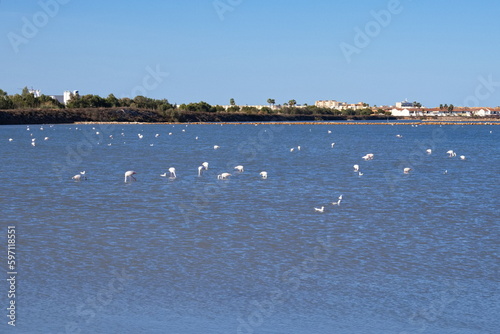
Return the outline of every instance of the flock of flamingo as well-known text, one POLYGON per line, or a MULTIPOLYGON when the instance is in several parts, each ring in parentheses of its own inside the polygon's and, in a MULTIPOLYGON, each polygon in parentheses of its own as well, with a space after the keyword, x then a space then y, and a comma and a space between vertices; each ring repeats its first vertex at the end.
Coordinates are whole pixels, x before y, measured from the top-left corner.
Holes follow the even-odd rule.
MULTIPOLYGON (((137 174, 134 170, 129 170, 124 173, 124 182, 126 183, 134 181, 138 180, 133 176, 137 174)), ((159 175, 162 177, 168 177, 171 179, 177 178, 176 170, 174 167, 170 167, 167 172, 159 175)), ((198 178, 203 175, 204 171, 208 170, 209 164, 208 162, 203 162, 198 168, 198 178)), ((85 171, 82 171, 72 177, 72 180, 77 181, 82 181, 87 179, 85 171)), ((227 180, 232 174, 228 172, 224 172, 217 175, 217 180, 227 180)), ((376 156, 372 153, 368 153, 360 158, 366 161, 373 160, 376 156)), ((363 177, 363 173, 360 169, 360 164, 353 164, 353 171, 363 177)), ((244 165, 238 165, 233 168, 236 173, 244 173, 244 165)), ((344 195, 340 195, 337 200, 331 203, 334 206, 340 206, 344 195)), ((325 212, 325 206, 314 207, 314 211, 321 213, 325 212)), ((456 157, 457 153, 451 149, 446 152, 450 158, 456 157)), ((268 175, 267 171, 260 171, 259 176, 263 179, 267 179, 268 175)), ((409 167, 405 167, 402 172, 405 174, 409 174, 413 169, 409 167)), ((290 148, 290 152, 299 151, 301 150, 301 146, 298 146, 290 148)), ((31 138, 31 146, 36 146, 36 138, 31 138)), ((426 154, 433 154, 432 149, 426 149, 426 154)), ((139 133, 137 138, 143 139, 145 135, 139 133)), ((217 150, 221 147, 215 144, 212 149, 217 150)), ((462 160, 467 160, 463 154, 458 157, 462 160)), ((403 136, 397 133, 396 138, 403 138, 403 136)), ((157 138, 161 135, 157 133, 154 138, 157 138)), ((49 140, 49 137, 44 137, 44 141, 49 140)), ((335 143, 331 143, 331 148, 334 148, 335 143)), ((8 141, 12 142, 14 138, 9 138, 8 141)), ((26 130, 30 131, 30 127, 28 125, 26 130)), ((167 134, 172 136, 172 131, 167 134)), ((39 130, 43 130, 43 126, 41 126, 39 130)), ((329 129, 328 134, 333 133, 329 129)), ((443 174, 447 174, 447 170, 445 170, 443 174)), ((99 135, 99 131, 94 132, 99 135)), ((124 137, 124 132, 120 134, 124 137)), ((182 132, 186 132, 183 128, 182 132)), ((112 139, 112 135, 108 136, 112 139)))

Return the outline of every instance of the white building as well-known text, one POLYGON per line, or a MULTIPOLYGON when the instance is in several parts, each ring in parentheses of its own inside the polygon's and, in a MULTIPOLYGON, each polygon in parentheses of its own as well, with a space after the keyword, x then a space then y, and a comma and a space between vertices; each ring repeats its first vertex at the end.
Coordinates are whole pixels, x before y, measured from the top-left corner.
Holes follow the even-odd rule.
POLYGON ((339 102, 335 100, 320 100, 315 102, 315 106, 321 108, 327 108, 339 110, 351 109, 356 110, 367 108, 367 107, 366 103, 360 102, 356 104, 349 104, 346 102, 339 102))
POLYGON ((78 94, 78 90, 73 90, 75 91, 64 91, 63 95, 50 95, 48 96, 56 100, 62 104, 67 105, 68 102, 71 98, 72 94, 78 94))
POLYGON ((389 111, 391 112, 392 116, 401 116, 406 117, 410 116, 410 112, 409 110, 405 108, 406 109, 393 108, 393 109, 389 111))

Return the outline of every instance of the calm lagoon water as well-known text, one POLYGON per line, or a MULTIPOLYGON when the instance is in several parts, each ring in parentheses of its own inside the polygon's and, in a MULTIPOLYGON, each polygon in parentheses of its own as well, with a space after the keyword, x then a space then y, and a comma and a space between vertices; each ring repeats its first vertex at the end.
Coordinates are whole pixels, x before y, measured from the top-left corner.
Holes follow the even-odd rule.
MULTIPOLYGON (((17 249, 16 329, 7 325, 8 286, 5 280, 0 286, 2 317, 0 332, 35 333, 259 333, 315 334, 346 333, 497 333, 500 327, 499 268, 499 200, 500 130, 497 126, 325 125, 62 125, 0 126, 0 164, 1 241, 7 251, 7 225, 16 225, 17 249), (126 170, 136 170, 137 182, 123 182, 126 170), (159 176, 175 166, 177 179, 159 176), (77 182, 70 178, 83 170, 88 180, 77 182), (209 161, 209 169, 198 178, 198 166, 209 161), (233 174, 227 181, 216 179, 222 171, 233 174), (364 161, 361 157, 373 152, 374 160, 364 161), (241 174, 232 168, 241 164, 246 169, 241 174), (363 175, 353 172, 353 164, 358 164, 363 175), (447 150, 455 150, 457 157, 448 158, 447 150), (268 171, 268 179, 260 178, 260 171, 268 171), (409 174, 402 173, 405 166, 413 168, 409 174), (342 195, 341 205, 331 205, 342 195), (313 210, 325 206, 323 214, 313 210)), ((7 278, 6 255, 1 269, 7 278)))

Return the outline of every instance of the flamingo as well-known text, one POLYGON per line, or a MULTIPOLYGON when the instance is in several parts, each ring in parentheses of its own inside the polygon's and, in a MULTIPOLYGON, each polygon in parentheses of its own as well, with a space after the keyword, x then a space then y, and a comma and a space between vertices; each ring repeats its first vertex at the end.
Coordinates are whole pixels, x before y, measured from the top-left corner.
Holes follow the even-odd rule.
POLYGON ((213 149, 214 147, 214 151, 215 150, 219 149, 221 147, 217 145, 214 145, 213 149))
POLYGON ((199 166, 198 169, 198 176, 201 176, 202 174, 202 172, 204 168, 203 166, 199 166))
POLYGON ((463 155, 461 155, 460 158, 462 160, 466 160, 466 157, 463 155))
POLYGON ((167 173, 162 173, 164 174, 160 174, 161 177, 167 177, 167 173))
POLYGON ((301 150, 301 146, 299 146, 301 145, 297 146, 297 150, 300 151, 301 150))
POLYGON ((262 171, 261 173, 260 171, 260 177, 261 175, 262 179, 267 179, 268 174, 267 173, 266 171, 262 171))
POLYGON ((401 138, 404 137, 400 134, 397 134, 396 136, 397 138, 401 138))
POLYGON ((323 213, 324 211, 324 206, 320 207, 322 208, 316 208, 315 206, 314 210, 317 212, 323 213))
POLYGON ((9 142, 12 142, 14 140, 11 138, 9 138, 9 142))
POLYGON ((412 169, 408 167, 407 167, 403 169, 404 174, 409 174, 412 169))
POLYGON ((49 137, 44 137, 45 142, 46 141, 49 140, 49 137))
POLYGON ((293 152, 294 150, 294 148, 292 148, 291 147, 290 152, 293 152))
POLYGON ((432 149, 428 149, 426 150, 427 154, 431 154, 432 153, 432 149))
POLYGON ((208 170, 208 167, 209 163, 208 162, 204 162, 203 161, 202 166, 205 170, 208 170))
POLYGON ((239 172, 243 172, 244 171, 244 167, 241 165, 237 165, 239 166, 236 166, 233 168, 239 172))
POLYGON ((75 175, 71 178, 76 181, 79 181, 87 179, 83 176, 84 175, 78 174, 75 175))
POLYGON ((125 178, 124 182, 127 182, 127 180, 132 180, 136 181, 135 177, 132 175, 138 174, 134 171, 129 171, 125 172, 125 178))
POLYGON ((455 157, 456 155, 456 153, 452 150, 450 150, 446 152, 449 156, 450 157, 455 157))
POLYGON ((157 138, 161 135, 157 133, 156 135, 155 133, 155 138, 157 138))
POLYGON ((176 171, 174 167, 170 167, 169 170, 171 179, 172 178, 176 178, 176 174, 175 171, 176 171))
POLYGON ((336 205, 340 206, 341 200, 342 202, 343 195, 341 195, 338 197, 338 201, 336 202, 332 202, 332 205, 336 205))
POLYGON ((443 173, 444 175, 448 174, 448 171, 446 169, 443 173))
POLYGON ((362 159, 367 160, 372 160, 374 158, 374 154, 373 153, 369 153, 362 157, 362 159))
POLYGON ((138 134, 139 139, 142 139, 144 136, 142 134, 138 134))
POLYGON ((331 148, 334 148, 335 144, 336 143, 331 143, 331 148))
POLYGON ((331 134, 332 133, 331 130, 328 130, 328 134, 331 134))
POLYGON ((360 165, 357 164, 353 165, 354 171, 354 172, 358 172, 359 170, 359 166, 360 165))
POLYGON ((225 172, 223 173, 222 173, 218 175, 217 174, 217 179, 223 180, 228 178, 232 174, 225 172))

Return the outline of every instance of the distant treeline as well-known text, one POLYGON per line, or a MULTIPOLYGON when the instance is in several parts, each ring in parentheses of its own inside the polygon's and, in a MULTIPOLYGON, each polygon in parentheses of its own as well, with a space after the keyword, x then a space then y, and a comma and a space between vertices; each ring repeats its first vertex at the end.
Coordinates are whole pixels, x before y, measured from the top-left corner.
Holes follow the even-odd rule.
POLYGON ((21 110, 34 109, 66 109, 111 108, 120 108, 146 110, 161 112, 166 112, 167 114, 184 113, 188 112, 195 113, 220 113, 265 114, 308 115, 363 116, 375 114, 385 114, 384 110, 380 109, 375 111, 368 107, 364 109, 358 110, 349 109, 341 110, 311 106, 296 107, 295 103, 285 104, 282 106, 274 106, 274 103, 260 109, 254 107, 246 106, 241 107, 234 104, 234 100, 231 98, 231 106, 227 109, 222 106, 218 105, 213 106, 203 101, 195 103, 177 105, 169 103, 168 99, 154 99, 141 96, 137 96, 133 99, 129 98, 117 98, 112 94, 105 98, 95 95, 90 94, 81 96, 77 93, 72 95, 66 106, 50 96, 43 95, 36 97, 25 87, 21 94, 9 95, 4 91, 0 89, 0 110, 23 109, 21 110))
POLYGON ((116 108, 74 108, 70 109, 26 109, 0 110, 0 124, 54 124, 84 122, 139 122, 150 123, 173 122, 258 122, 281 121, 308 121, 331 120, 377 120, 396 119, 396 117, 380 115, 357 115, 352 116, 332 115, 266 114, 253 114, 222 112, 196 112, 175 110, 157 111, 146 109, 116 108))

